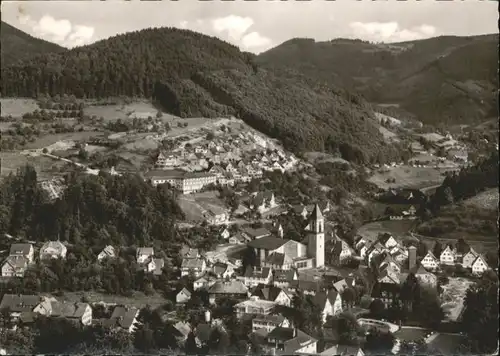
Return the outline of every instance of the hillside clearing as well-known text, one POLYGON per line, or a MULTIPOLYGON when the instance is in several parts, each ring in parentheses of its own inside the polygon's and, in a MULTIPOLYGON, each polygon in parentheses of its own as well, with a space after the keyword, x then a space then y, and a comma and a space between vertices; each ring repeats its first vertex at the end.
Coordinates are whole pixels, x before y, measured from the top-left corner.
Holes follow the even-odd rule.
POLYGON ((492 188, 480 193, 474 197, 468 199, 463 202, 464 205, 469 206, 474 206, 478 208, 490 210, 490 209, 494 210, 498 210, 499 196, 499 192, 497 188, 492 188))
POLYGON ((90 302, 88 303, 103 303, 129 306, 138 308, 142 308, 146 305, 150 305, 153 309, 164 305, 167 301, 167 299, 160 295, 156 294, 148 296, 141 292, 134 292, 132 296, 128 297, 116 295, 110 295, 93 291, 91 292, 67 292, 62 296, 56 298, 59 300, 75 303, 76 302, 81 302, 83 296, 90 302))
POLYGON ((441 184, 445 178, 444 173, 453 169, 448 168, 424 167, 415 167, 404 165, 392 167, 385 171, 377 171, 374 175, 369 178, 369 182, 372 182, 382 189, 399 188, 411 188, 418 189, 423 187, 441 184), (388 183, 387 179, 395 179, 395 183, 388 183))
POLYGON ((392 233, 395 237, 404 238, 408 236, 410 231, 416 226, 416 220, 383 220, 369 223, 362 226, 357 230, 357 235, 368 238, 375 237, 382 233, 392 233))
POLYGON ((0 98, 1 109, 0 111, 2 116, 7 116, 11 115, 14 118, 18 118, 22 117, 26 113, 33 112, 34 110, 39 109, 37 102, 33 99, 23 98, 0 98))

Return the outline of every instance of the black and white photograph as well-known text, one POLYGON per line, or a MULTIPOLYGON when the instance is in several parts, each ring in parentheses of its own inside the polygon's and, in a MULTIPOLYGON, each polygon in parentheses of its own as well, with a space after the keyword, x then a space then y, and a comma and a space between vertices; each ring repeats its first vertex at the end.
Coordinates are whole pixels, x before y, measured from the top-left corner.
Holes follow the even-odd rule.
POLYGON ((498 1, 480 0, 336 1, 218 0, 138 1, 23 1, 1 1, 0 173, 0 355, 297 355, 306 356, 451 355, 498 355, 499 163, 499 20, 498 1))

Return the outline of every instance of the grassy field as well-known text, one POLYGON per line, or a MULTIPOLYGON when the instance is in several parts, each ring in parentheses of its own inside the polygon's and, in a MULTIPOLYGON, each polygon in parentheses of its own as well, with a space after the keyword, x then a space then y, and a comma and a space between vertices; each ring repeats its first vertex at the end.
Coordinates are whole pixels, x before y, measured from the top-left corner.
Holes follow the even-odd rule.
POLYGON ((492 188, 481 193, 463 202, 463 204, 467 206, 471 206, 483 209, 492 210, 497 210, 499 201, 499 193, 498 188, 492 188))
POLYGON ((216 192, 211 191, 207 192, 198 193, 187 195, 180 195, 178 201, 179 205, 185 214, 188 221, 199 222, 205 220, 203 213, 208 207, 213 207, 217 209, 224 209, 226 208, 224 204, 217 196, 216 192))
POLYGON ((15 118, 20 118, 24 114, 29 112, 33 112, 34 110, 39 109, 37 103, 34 99, 14 98, 0 98, 1 110, 1 116, 7 116, 11 115, 15 118))
POLYGON ((376 171, 374 175, 369 178, 369 181, 375 184, 382 189, 399 188, 412 188, 416 189, 428 186, 440 184, 444 181, 443 173, 450 170, 450 168, 418 167, 414 167, 404 165, 390 168, 385 172, 376 171), (387 183, 386 180, 393 177, 396 181, 393 183, 387 183))
POLYGON ((410 230, 416 226, 416 220, 384 220, 382 221, 372 222, 364 225, 359 228, 357 232, 357 235, 370 238, 371 237, 376 237, 380 233, 389 233, 396 237, 403 238, 407 236, 410 230))
POLYGON ((463 278, 449 278, 449 283, 443 286, 443 291, 440 297, 442 303, 442 307, 445 313, 445 320, 452 321, 456 321, 460 315, 463 309, 464 305, 464 300, 467 290, 474 282, 470 280, 463 278))
POLYGON ((134 116, 146 117, 149 116, 155 118, 158 110, 149 102, 139 100, 128 104, 127 103, 108 105, 89 105, 89 102, 84 109, 84 114, 91 116, 103 117, 105 122, 113 121, 117 119, 126 120, 132 120, 134 116))
POLYGON ((33 156, 26 156, 16 152, 0 152, 0 157, 2 160, 2 167, 1 176, 6 176, 11 173, 15 173, 20 168, 28 164, 33 166, 41 179, 47 179, 53 176, 61 173, 61 168, 66 166, 67 163, 59 161, 43 156, 31 157, 33 156))
POLYGON ((140 308, 150 305, 153 309, 159 307, 166 303, 167 299, 160 295, 156 294, 151 296, 147 296, 141 292, 135 292, 131 297, 127 297, 115 295, 109 295, 96 292, 67 292, 62 296, 57 298, 58 300, 70 302, 81 302, 83 295, 91 303, 98 303, 102 302, 107 303, 112 303, 140 308))
POLYGON ((59 141, 74 141, 85 140, 89 139, 93 137, 104 137, 104 132, 97 132, 91 131, 93 132, 79 132, 65 133, 44 135, 44 136, 38 138, 33 142, 28 144, 23 148, 28 149, 38 149, 46 147, 51 145, 59 141))

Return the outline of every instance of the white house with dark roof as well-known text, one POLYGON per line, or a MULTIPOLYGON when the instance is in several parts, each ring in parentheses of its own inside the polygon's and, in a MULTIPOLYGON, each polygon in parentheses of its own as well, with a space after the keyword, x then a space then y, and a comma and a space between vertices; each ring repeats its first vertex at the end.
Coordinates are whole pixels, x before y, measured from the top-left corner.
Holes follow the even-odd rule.
POLYGON ((59 241, 47 241, 40 249, 40 259, 42 260, 47 259, 51 259, 56 258, 65 259, 66 257, 67 252, 67 248, 64 244, 59 241))
POLYGON ((439 262, 440 262, 434 255, 431 251, 428 251, 426 255, 424 257, 420 262, 423 267, 428 270, 433 271, 437 270, 439 267, 439 262))
POLYGON ((148 273, 152 273, 155 275, 161 275, 163 271, 163 268, 165 264, 165 262, 163 258, 157 258, 151 257, 144 263, 143 270, 148 273))
POLYGON ((342 299, 340 293, 333 289, 328 290, 330 291, 321 291, 317 293, 314 297, 314 302, 321 310, 321 312, 323 323, 325 323, 328 316, 336 315, 342 312, 342 299))
POLYGON ((139 309, 135 308, 130 308, 122 306, 116 306, 110 318, 102 321, 102 325, 115 329, 122 329, 132 334, 135 330, 137 325, 137 318, 139 314, 139 309))
POLYGON ((475 275, 482 275, 485 271, 489 269, 489 267, 484 258, 480 255, 478 255, 476 259, 472 264, 471 266, 472 272, 475 275))
POLYGON ((91 306, 87 303, 68 303, 56 301, 52 301, 50 304, 51 309, 49 313, 50 317, 62 317, 67 319, 73 321, 80 323, 87 326, 92 324, 92 310, 91 306))
POLYGON ((116 251, 114 247, 110 245, 108 245, 99 253, 97 257, 98 261, 101 261, 105 259, 112 259, 117 257, 117 255, 116 251))
POLYGON ((216 303, 219 298, 229 297, 242 300, 248 298, 249 291, 242 281, 233 279, 228 281, 217 281, 209 287, 208 291, 209 295, 209 299, 212 304, 216 303))
POLYGON ((255 228, 257 229, 251 228, 247 228, 243 229, 242 234, 247 240, 257 240, 266 237, 271 236, 272 233, 267 229, 265 228, 255 228))
POLYGON ((188 289, 184 288, 183 289, 179 291, 176 295, 176 303, 180 304, 187 303, 191 298, 192 294, 188 289))
POLYGON ((268 315, 259 315, 252 319, 252 331, 254 332, 260 329, 265 329, 268 333, 277 327, 290 327, 290 321, 282 315, 278 314, 270 314, 268 315))
POLYGON ((25 272, 28 267, 28 259, 23 256, 8 256, 2 265, 1 269, 1 273, 2 277, 24 277, 25 272))
POLYGON ((153 255, 154 257, 154 248, 152 247, 138 247, 136 251, 136 260, 138 264, 142 264, 147 262, 153 255))
POLYGON ((182 260, 181 269, 181 276, 186 276, 192 273, 197 277, 201 276, 205 271, 206 269, 206 263, 205 259, 201 258, 185 258, 182 260))
POLYGON ((478 256, 478 253, 471 248, 463 257, 462 260, 462 266, 465 268, 472 268, 472 264, 474 263, 478 256))
POLYGON ((440 259, 440 263, 446 265, 454 265, 455 263, 455 254, 453 250, 452 250, 450 246, 446 246, 446 248, 441 252, 440 259))
POLYGON ((256 286, 260 284, 266 284, 266 285, 270 283, 272 278, 272 269, 267 267, 259 268, 260 267, 253 268, 248 266, 243 276, 238 277, 247 287, 251 288, 256 286))
POLYGON ((266 300, 262 300, 256 296, 252 296, 247 300, 234 305, 234 309, 237 317, 240 318, 244 317, 246 315, 261 315, 263 316, 271 314, 274 311, 277 304, 274 302, 266 300))
POLYGON ((318 355, 323 356, 364 356, 365 354, 362 349, 358 346, 354 346, 348 345, 337 344, 325 350, 318 355))
POLYGON ((26 243, 16 243, 11 245, 9 253, 9 256, 21 256, 27 259, 28 263, 33 263, 34 257, 34 249, 32 244, 26 243))
POLYGON ((257 339, 259 344, 263 348, 263 352, 267 354, 281 355, 304 354, 317 355, 317 340, 299 329, 291 327, 277 327, 269 332, 263 329, 257 331, 252 334, 252 338, 257 339))

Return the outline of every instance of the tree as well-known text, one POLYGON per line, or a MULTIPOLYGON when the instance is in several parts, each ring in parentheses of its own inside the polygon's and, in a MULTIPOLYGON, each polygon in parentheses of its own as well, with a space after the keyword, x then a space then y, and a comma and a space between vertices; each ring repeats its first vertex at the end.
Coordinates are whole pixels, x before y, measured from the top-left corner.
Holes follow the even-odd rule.
POLYGON ((162 118, 163 115, 161 111, 159 109, 156 114, 156 118, 158 119, 162 118))
POLYGON ((378 329, 372 329, 366 337, 366 341, 364 345, 364 349, 370 353, 379 354, 390 354, 393 347, 394 347, 395 339, 392 333, 379 331, 378 329))
POLYGON ((435 329, 439 326, 445 315, 443 309, 442 309, 440 300, 436 290, 434 289, 421 287, 420 289, 419 298, 418 302, 415 302, 414 309, 414 316, 419 319, 423 326, 433 329, 435 329))
POLYGON ((470 246, 467 244, 463 238, 459 238, 457 242, 456 248, 458 253, 462 254, 466 254, 470 250, 470 246))
POLYGON ((352 288, 352 287, 348 287, 342 291, 342 299, 345 303, 348 308, 352 307, 357 297, 355 289, 352 288))
POLYGON ((443 250, 443 248, 440 242, 438 241, 436 241, 433 248, 433 254, 435 257, 439 259, 441 254, 443 250))
POLYGON ((475 285, 471 286, 467 292, 464 303, 464 309, 461 324, 468 337, 470 344, 471 351, 475 354, 490 354, 496 350, 498 346, 498 278, 495 273, 482 277, 480 281, 475 285))
POLYGON ((134 332, 134 346, 139 350, 143 352, 148 353, 156 348, 156 344, 154 334, 154 332, 147 323, 142 325, 134 332))
POLYGON ((256 264, 257 260, 257 256, 254 249, 250 247, 247 247, 243 253, 242 261, 242 265, 244 272, 249 267, 253 268, 256 264))
POLYGON ((339 344, 356 346, 359 345, 358 335, 362 332, 362 330, 355 316, 351 313, 347 312, 344 312, 339 315, 328 318, 326 325, 326 327, 331 328, 337 331, 339 339, 339 344))
POLYGON ((208 134, 207 132, 206 139, 208 141, 212 141, 215 137, 215 136, 213 132, 209 132, 208 134))
POLYGON ((187 355, 194 355, 198 354, 199 349, 197 345, 195 336, 193 332, 191 331, 188 335, 188 336, 185 343, 185 351, 187 355))
POLYGON ((383 302, 380 299, 376 298, 370 304, 369 309, 372 316, 377 317, 383 315, 383 314, 385 310, 385 306, 383 302))

